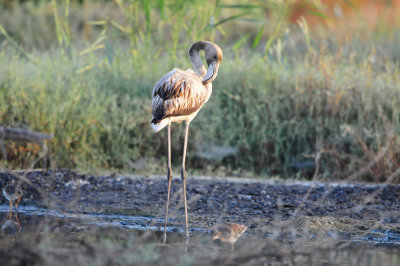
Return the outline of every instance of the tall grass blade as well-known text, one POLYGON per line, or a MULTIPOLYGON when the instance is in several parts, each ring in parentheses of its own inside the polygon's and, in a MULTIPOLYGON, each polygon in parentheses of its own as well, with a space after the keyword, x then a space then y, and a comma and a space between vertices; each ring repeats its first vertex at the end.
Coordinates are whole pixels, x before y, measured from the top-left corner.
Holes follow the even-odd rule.
POLYGON ((234 4, 228 5, 230 4, 223 4, 225 5, 220 5, 221 8, 239 9, 252 9, 265 8, 261 5, 244 4, 234 4))
POLYGON ((145 16, 146 26, 147 33, 148 31, 149 33, 151 24, 150 26, 151 21, 150 16, 151 9, 150 4, 150 0, 141 0, 145 16))
POLYGON ((37 61, 32 58, 16 41, 12 38, 1 24, 0 25, 0 32, 13 47, 17 49, 20 53, 22 55, 33 62, 37 63, 37 61))
POLYGON ((265 25, 263 25, 265 24, 261 25, 255 38, 253 42, 252 47, 253 49, 257 47, 259 43, 262 38, 264 31, 265 25))
POLYGON ((233 45, 232 49, 235 51, 239 49, 249 38, 252 35, 248 34, 246 35, 241 38, 233 45))
POLYGON ((65 4, 64 11, 64 17, 65 15, 64 21, 62 21, 58 13, 57 1, 56 0, 52 0, 52 3, 51 1, 53 12, 54 20, 56 27, 57 39, 59 44, 64 50, 69 48, 70 44, 70 36, 68 27, 68 23, 69 9, 69 0, 65 0, 66 6, 65 4))
POLYGON ((158 0, 158 7, 160 14, 161 18, 164 19, 165 19, 165 0, 158 0))
POLYGON ((330 20, 332 21, 333 19, 329 16, 328 15, 318 11, 311 10, 308 12, 314 15, 325 19, 330 20))
POLYGON ((248 10, 247 12, 243 12, 239 14, 231 16, 227 18, 223 19, 219 21, 214 24, 214 27, 216 27, 225 23, 242 17, 249 14, 248 10))
POLYGON ((302 16, 297 22, 306 40, 307 47, 309 50, 310 46, 310 37, 308 24, 305 18, 302 16))

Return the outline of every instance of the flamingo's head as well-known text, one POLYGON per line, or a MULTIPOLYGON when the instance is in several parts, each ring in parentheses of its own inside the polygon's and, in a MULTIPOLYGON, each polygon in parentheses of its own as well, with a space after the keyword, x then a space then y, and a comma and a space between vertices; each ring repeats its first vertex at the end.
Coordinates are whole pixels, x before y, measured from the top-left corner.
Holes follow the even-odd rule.
POLYGON ((205 54, 205 58, 208 66, 208 70, 203 78, 202 83, 205 84, 212 82, 216 77, 218 73, 219 67, 220 64, 223 58, 223 56, 222 49, 217 45, 211 42, 207 41, 200 41, 193 44, 189 51, 189 54, 192 55, 196 50, 197 54, 199 50, 204 50, 205 54))

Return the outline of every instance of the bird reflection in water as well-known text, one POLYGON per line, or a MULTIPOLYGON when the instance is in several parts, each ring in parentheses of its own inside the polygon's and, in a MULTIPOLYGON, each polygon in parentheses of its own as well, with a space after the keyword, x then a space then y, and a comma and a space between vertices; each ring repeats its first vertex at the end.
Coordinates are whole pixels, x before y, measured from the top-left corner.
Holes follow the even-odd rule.
POLYGON ((13 234, 17 232, 17 231, 21 231, 22 228, 19 221, 18 214, 18 206, 20 202, 23 193, 21 188, 22 180, 13 178, 2 188, 2 193, 5 198, 9 201, 10 209, 10 213, 8 219, 2 226, 2 230, 7 234, 13 234), (13 216, 14 202, 15 204, 15 219, 14 221, 13 216))

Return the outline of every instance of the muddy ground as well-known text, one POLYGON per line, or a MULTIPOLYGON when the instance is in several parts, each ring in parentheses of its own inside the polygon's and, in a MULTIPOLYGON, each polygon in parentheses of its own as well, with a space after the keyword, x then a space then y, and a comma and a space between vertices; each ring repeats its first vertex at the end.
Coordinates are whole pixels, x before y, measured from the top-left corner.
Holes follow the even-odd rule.
MULTIPOLYGON (((396 254, 400 248, 400 185, 391 185, 269 181, 257 179, 245 179, 198 177, 189 176, 187 183, 189 222, 192 239, 199 239, 199 235, 208 237, 214 225, 228 222, 243 223, 249 227, 237 244, 239 250, 252 242, 255 246, 242 253, 250 253, 262 245, 268 240, 268 249, 275 245, 277 252, 283 252, 283 244, 290 246, 290 254, 310 252, 310 245, 320 247, 330 241, 329 250, 334 250, 336 255, 338 245, 348 253, 347 245, 360 246, 369 250, 382 248, 396 254)), ((43 224, 53 224, 52 229, 60 231, 60 223, 67 234, 83 231, 90 232, 89 228, 113 228, 118 231, 113 235, 125 235, 128 229, 137 229, 141 232, 154 232, 151 242, 160 238, 163 227, 167 185, 167 178, 162 176, 145 177, 112 175, 98 176, 77 173, 69 170, 49 171, 36 170, 23 172, 0 172, 0 183, 2 187, 13 178, 19 178, 24 181, 22 186, 23 194, 18 212, 23 230, 19 232, 38 231, 38 226, 44 230, 43 224), (43 220, 44 216, 53 218, 43 220)), ((176 235, 183 236, 184 224, 184 215, 181 180, 174 177, 172 185, 169 226, 170 241, 176 241, 176 235)), ((2 196, 0 210, 2 222, 7 221, 8 203, 2 196)), ((209 254, 214 254, 217 261, 224 261, 229 257, 208 249, 209 254)), ((201 237, 195 245, 197 251, 207 247, 202 243, 209 243, 201 237)), ((264 249, 257 255, 265 259, 272 254, 264 255, 264 249)), ((8 249, 0 246, 0 253, 9 254, 8 249)), ((237 259, 243 255, 230 256, 229 258, 237 259)), ((14 240, 24 243, 33 240, 14 240)), ((36 254, 40 257, 43 249, 36 254)), ((13 243, 7 240, 6 245, 13 243)))
MULTIPOLYGON (((371 229, 388 229, 400 232, 400 185, 384 185, 296 182, 275 182, 253 179, 189 177, 187 184, 189 218, 191 231, 206 231, 212 228, 215 223, 227 222, 244 223, 249 227, 247 233, 270 234, 276 226, 291 227, 298 229, 322 229, 326 231, 343 231, 357 233, 371 229)), ((140 222, 142 226, 162 227, 165 208, 167 185, 166 177, 94 176, 81 174, 71 171, 38 171, 25 172, 0 173, 0 185, 4 184, 14 175, 25 177, 31 184, 24 183, 23 188, 24 193, 20 206, 31 205, 62 211, 95 214, 119 214, 129 216, 141 216, 155 218, 140 222)), ((184 214, 182 198, 182 186, 180 178, 173 178, 170 211, 170 231, 183 231, 184 214)), ((6 200, 2 198, 0 203, 5 204, 6 200)))

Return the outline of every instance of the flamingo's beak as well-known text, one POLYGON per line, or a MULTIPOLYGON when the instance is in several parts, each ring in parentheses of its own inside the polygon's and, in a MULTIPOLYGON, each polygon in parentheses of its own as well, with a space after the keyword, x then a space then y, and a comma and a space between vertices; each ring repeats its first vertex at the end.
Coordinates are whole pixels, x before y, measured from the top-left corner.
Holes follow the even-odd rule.
POLYGON ((217 61, 212 61, 209 66, 206 74, 203 78, 202 83, 205 84, 206 84, 213 81, 216 77, 218 73, 219 66, 217 61))

